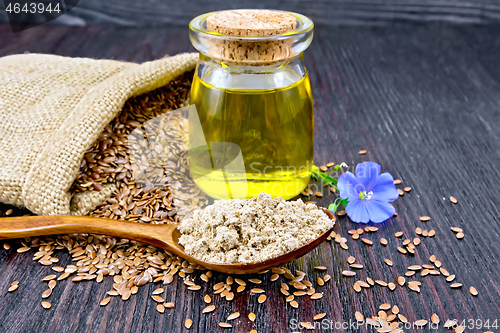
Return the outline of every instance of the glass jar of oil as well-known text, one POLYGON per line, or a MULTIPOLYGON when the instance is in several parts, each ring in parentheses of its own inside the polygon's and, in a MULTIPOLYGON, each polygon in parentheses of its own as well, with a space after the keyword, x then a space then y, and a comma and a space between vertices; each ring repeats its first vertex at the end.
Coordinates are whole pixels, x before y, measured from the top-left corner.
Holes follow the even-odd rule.
POLYGON ((288 199, 298 195, 307 185, 311 175, 314 141, 314 111, 309 78, 304 65, 303 52, 312 41, 313 24, 308 18, 300 14, 277 11, 252 11, 257 12, 272 12, 264 15, 287 15, 286 19, 295 19, 293 28, 283 32, 279 26, 271 25, 271 29, 282 33, 260 32, 260 36, 235 36, 207 29, 207 18, 221 12, 204 14, 194 19, 190 24, 190 36, 194 46, 200 51, 200 58, 193 80, 191 92, 191 102, 196 108, 189 114, 189 163, 191 176, 199 187, 208 195, 220 199, 255 197, 262 192, 288 199))

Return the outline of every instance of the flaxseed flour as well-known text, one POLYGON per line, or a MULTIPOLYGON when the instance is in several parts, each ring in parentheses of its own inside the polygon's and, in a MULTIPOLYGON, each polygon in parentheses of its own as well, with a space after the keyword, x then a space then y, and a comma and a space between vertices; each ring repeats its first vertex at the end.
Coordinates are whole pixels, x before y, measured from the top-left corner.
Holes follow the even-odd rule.
POLYGON ((269 194, 262 192, 258 197, 250 199, 219 200, 202 210, 195 211, 192 217, 184 219, 178 228, 182 234, 178 242, 184 246, 186 252, 192 256, 203 261, 221 263, 257 263, 283 255, 313 240, 333 226, 334 222, 320 208, 313 204, 306 204, 301 200, 288 202, 279 197, 274 199, 269 194))

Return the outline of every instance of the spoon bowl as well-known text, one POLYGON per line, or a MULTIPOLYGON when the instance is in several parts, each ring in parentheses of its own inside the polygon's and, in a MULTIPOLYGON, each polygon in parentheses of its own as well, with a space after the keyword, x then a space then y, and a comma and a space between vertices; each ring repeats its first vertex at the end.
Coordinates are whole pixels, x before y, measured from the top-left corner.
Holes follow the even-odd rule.
MULTIPOLYGON (((177 228, 178 224, 149 224, 83 216, 72 216, 63 215, 59 216, 39 216, 17 217, 6 217, 0 219, 0 239, 7 239, 31 237, 58 234, 70 234, 74 233, 97 234, 129 239, 150 244, 174 254, 192 263, 197 264, 211 270, 232 274, 248 274, 258 272, 285 264, 302 256, 311 251, 325 240, 331 232, 333 228, 321 234, 317 238, 286 254, 262 262, 246 264, 225 264, 206 262, 197 259, 184 252, 184 247, 178 243, 181 234, 177 228)), ((330 219, 335 220, 335 216, 329 210, 323 209, 330 219)))

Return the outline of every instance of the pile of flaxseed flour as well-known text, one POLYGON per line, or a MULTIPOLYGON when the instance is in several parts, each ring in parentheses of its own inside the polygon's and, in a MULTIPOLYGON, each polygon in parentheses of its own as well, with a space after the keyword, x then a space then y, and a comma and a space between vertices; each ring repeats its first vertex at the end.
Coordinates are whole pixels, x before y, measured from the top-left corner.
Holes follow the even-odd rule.
POLYGON ((202 210, 195 211, 192 217, 184 219, 178 228, 182 235, 179 240, 180 244, 184 246, 186 253, 202 261, 217 263, 257 263, 283 255, 315 239, 321 234, 330 229, 334 223, 322 209, 313 204, 305 204, 300 200, 288 202, 279 197, 274 199, 268 194, 263 192, 257 198, 245 199, 219 200, 202 210))

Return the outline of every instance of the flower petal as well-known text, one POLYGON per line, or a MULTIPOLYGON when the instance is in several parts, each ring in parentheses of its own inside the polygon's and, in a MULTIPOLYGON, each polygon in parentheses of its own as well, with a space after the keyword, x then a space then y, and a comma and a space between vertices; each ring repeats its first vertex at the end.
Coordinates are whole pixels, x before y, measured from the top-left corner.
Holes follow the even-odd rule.
POLYGON ((350 217, 353 222, 364 223, 368 223, 370 220, 370 216, 367 209, 366 202, 356 197, 353 198, 355 199, 350 200, 347 205, 346 210, 347 215, 350 217))
POLYGON ((382 173, 378 178, 375 185, 372 190, 373 191, 372 200, 384 201, 388 202, 395 201, 399 196, 398 192, 394 184, 394 180, 392 176, 388 173, 382 173))
POLYGON ((363 188, 358 188, 359 191, 371 191, 375 185, 378 177, 379 177, 381 168, 379 164, 374 162, 368 161, 359 164, 356 166, 355 173, 357 179, 359 183, 363 185, 363 188))
POLYGON ((338 180, 337 187, 339 190, 340 198, 342 199, 349 198, 358 197, 359 193, 360 192, 356 190, 356 186, 358 183, 358 181, 353 173, 349 172, 346 172, 341 175, 340 176, 338 180))
POLYGON ((394 215, 395 209, 390 203, 383 201, 377 201, 372 199, 366 201, 366 208, 369 214, 369 218, 372 222, 379 223, 383 222, 394 215))

